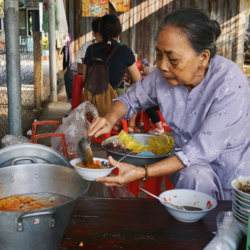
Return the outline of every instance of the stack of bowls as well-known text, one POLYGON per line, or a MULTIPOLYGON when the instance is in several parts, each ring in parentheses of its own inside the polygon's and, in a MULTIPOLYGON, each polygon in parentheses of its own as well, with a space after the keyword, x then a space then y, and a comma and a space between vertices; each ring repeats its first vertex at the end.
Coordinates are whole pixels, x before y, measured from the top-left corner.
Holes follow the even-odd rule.
POLYGON ((231 184, 233 188, 233 197, 232 202, 233 204, 232 209, 233 215, 242 232, 247 236, 248 226, 248 217, 250 213, 250 194, 247 193, 240 190, 237 185, 237 179, 234 179, 231 184))

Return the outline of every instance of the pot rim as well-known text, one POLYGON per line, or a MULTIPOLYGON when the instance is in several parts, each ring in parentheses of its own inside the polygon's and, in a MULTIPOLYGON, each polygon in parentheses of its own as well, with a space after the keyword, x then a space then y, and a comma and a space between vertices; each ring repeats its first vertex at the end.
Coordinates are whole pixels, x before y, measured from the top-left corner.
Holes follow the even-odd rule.
MULTIPOLYGON (((155 158, 153 159, 159 159, 163 158, 164 159, 170 156, 170 152, 169 154, 160 155, 156 156, 158 155, 150 156, 146 156, 130 155, 126 156, 126 158, 149 159, 155 158)), ((115 138, 119 136, 117 135, 113 136, 112 136, 102 141, 101 146, 101 148, 113 154, 121 155, 122 156, 126 154, 124 153, 117 152, 115 151, 107 148, 103 145, 106 145, 107 140, 110 140, 111 138, 115 138)), ((144 133, 142 133, 131 133, 133 134, 140 135, 144 133)), ((151 137, 151 135, 145 134, 147 137, 151 137)))

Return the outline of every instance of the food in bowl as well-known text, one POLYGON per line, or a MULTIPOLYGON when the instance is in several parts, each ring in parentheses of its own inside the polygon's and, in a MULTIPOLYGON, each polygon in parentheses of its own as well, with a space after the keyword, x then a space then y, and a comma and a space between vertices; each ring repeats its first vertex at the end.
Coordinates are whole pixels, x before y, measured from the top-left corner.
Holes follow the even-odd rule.
POLYGON ((90 150, 90 149, 85 150, 87 151, 87 159, 83 161, 77 162, 76 165, 78 167, 94 169, 101 169, 106 168, 106 166, 98 161, 94 161, 93 159, 93 155, 91 151, 90 150))
POLYGON ((240 191, 250 194, 250 176, 239 176, 236 180, 236 182, 235 183, 240 191))
POLYGON ((125 153, 129 150, 133 150, 134 151, 130 154, 133 155, 139 155, 144 152, 151 152, 151 155, 162 155, 169 154, 171 151, 174 144, 174 138, 170 137, 165 134, 163 134, 159 136, 154 136, 150 137, 146 143, 148 145, 145 145, 141 143, 136 140, 131 136, 124 131, 122 130, 118 136, 116 137, 118 138, 112 138, 106 142, 105 148, 121 153, 125 153))
POLYGON ((70 164, 74 167, 77 172, 82 178, 86 180, 95 181, 96 178, 101 177, 105 177, 109 175, 115 167, 112 167, 108 160, 106 159, 100 158, 96 158, 94 157, 93 159, 96 164, 99 163, 103 165, 104 167, 105 168, 98 169, 94 169, 82 167, 78 167, 77 165, 81 162, 82 162, 80 158, 77 158, 70 161, 70 164))
POLYGON ((250 177, 248 176, 240 176, 236 178, 237 179, 232 180, 231 185, 233 188, 234 195, 235 193, 239 196, 245 199, 246 199, 250 200, 250 193, 249 193, 245 191, 243 191, 242 187, 244 187, 246 183, 247 184, 248 184, 250 180, 250 177))
POLYGON ((97 162, 96 164, 94 161, 92 165, 92 163, 87 165, 87 166, 82 163, 84 162, 80 162, 76 163, 77 168, 78 167, 85 168, 96 169, 100 169, 105 168, 101 163, 97 162))
POLYGON ((31 211, 43 209, 51 207, 59 206, 67 203, 73 200, 72 198, 65 196, 56 194, 46 193, 38 193, 38 194, 16 195, 12 195, 8 197, 1 199, 0 200, 0 211, 31 211))
POLYGON ((174 206, 169 205, 164 202, 161 202, 172 216, 176 219, 183 222, 195 222, 199 220, 203 217, 210 211, 217 206, 217 202, 216 199, 209 195, 205 193, 194 190, 184 189, 172 189, 174 190, 169 190, 162 193, 161 193, 159 197, 164 200, 166 200, 177 206, 196 206, 202 209, 201 211, 192 211, 182 210, 172 207, 174 206))

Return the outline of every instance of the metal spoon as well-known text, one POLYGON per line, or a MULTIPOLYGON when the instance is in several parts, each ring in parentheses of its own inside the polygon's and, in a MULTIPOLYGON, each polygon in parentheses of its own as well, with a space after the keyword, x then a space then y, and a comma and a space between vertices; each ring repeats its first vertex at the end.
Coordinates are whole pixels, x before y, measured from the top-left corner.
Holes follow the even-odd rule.
MULTIPOLYGON (((91 142, 91 139, 94 137, 92 136, 93 137, 88 137, 88 139, 83 138, 78 142, 77 151, 81 160, 82 160, 83 164, 87 166, 87 163, 92 163, 93 161, 93 154, 90 146, 91 142)), ((121 161, 133 151, 134 150, 130 150, 122 157, 118 160, 119 162, 121 161)))
POLYGON ((139 186, 140 189, 144 192, 150 195, 166 204, 168 204, 174 207, 175 208, 182 210, 191 211, 201 211, 204 209, 198 208, 200 207, 186 206, 178 206, 174 205, 171 203, 162 199, 159 197, 147 191, 139 186))
POLYGON ((92 137, 88 137, 87 139, 83 138, 79 140, 77 148, 77 151, 81 160, 82 160, 83 164, 87 166, 87 163, 92 163, 93 161, 93 154, 90 146, 92 137))

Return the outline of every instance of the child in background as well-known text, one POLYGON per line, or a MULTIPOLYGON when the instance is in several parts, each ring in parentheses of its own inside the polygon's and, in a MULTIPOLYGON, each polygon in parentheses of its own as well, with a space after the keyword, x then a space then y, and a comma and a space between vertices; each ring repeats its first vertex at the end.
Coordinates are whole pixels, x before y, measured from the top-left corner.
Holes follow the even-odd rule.
MULTIPOLYGON (((157 106, 150 108, 145 110, 145 111, 151 120, 153 124, 154 124, 156 128, 152 131, 149 131, 150 134, 159 135, 164 134, 165 131, 164 130, 159 114, 156 112, 159 110, 159 106, 157 106)), ((141 70, 143 71, 145 75, 147 75, 154 71, 155 68, 156 67, 148 63, 146 59, 145 58, 142 62, 141 66, 141 70)))

